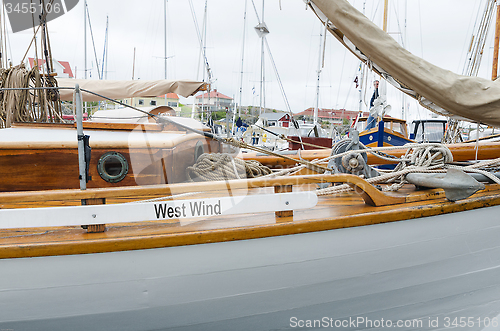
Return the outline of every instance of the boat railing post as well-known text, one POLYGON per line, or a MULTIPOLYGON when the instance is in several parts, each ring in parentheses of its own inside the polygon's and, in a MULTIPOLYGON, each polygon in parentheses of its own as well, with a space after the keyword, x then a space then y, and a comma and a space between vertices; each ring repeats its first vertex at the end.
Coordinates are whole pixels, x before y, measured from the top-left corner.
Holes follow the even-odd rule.
MULTIPOLYGON (((74 97, 77 127, 78 150, 79 168, 80 190, 86 190, 87 179, 88 173, 88 163, 91 158, 86 158, 85 151, 85 142, 89 138, 84 135, 83 128, 83 112, 81 92, 78 84, 75 85, 75 97, 74 97)), ((104 232, 106 228, 105 224, 93 224, 89 225, 82 225, 82 228, 87 229, 87 232, 91 233, 98 232, 104 232)), ((105 204, 105 198, 97 198, 95 199, 82 199, 80 204, 85 205, 105 204)))
MULTIPOLYGON (((276 185, 278 186, 274 186, 274 192, 277 193, 281 193, 292 192, 294 186, 290 185, 276 185)), ((276 211, 275 212, 275 216, 276 218, 293 217, 293 210, 291 209, 292 210, 276 211)), ((287 221, 289 220, 284 220, 287 221)))
POLYGON ((77 127, 78 150, 79 170, 80 189, 85 191, 87 182, 86 165, 84 150, 84 145, 83 122, 83 113, 81 92, 78 83, 75 86, 75 107, 77 127))

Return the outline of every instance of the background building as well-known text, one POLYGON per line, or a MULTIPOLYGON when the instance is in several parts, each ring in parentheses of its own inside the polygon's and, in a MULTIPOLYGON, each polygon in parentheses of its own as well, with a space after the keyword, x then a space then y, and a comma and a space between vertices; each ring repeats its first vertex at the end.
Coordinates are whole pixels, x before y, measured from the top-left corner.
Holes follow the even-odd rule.
MULTIPOLYGON (((70 66, 69 62, 65 61, 58 61, 54 59, 53 60, 53 70, 57 75, 54 77, 61 78, 74 78, 74 76, 70 66)), ((45 60, 41 59, 38 59, 38 66, 41 70, 39 71, 47 73, 47 69, 45 65, 45 60)), ((27 69, 30 70, 35 66, 35 59, 33 58, 28 58, 28 59, 25 65, 26 65, 27 69)))
POLYGON ((215 89, 209 93, 208 92, 198 96, 196 96, 196 104, 198 109, 202 109, 205 111, 218 111, 223 110, 225 111, 233 108, 234 104, 233 103, 233 99, 217 91, 217 89, 215 89))

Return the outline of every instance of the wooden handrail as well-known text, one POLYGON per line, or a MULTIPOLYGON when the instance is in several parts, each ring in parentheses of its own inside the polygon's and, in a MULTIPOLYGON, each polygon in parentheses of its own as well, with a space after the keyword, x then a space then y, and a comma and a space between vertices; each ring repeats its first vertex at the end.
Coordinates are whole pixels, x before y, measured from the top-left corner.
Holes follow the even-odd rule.
POLYGON ((274 178, 257 178, 245 180, 233 180, 213 182, 203 182, 168 184, 160 185, 119 187, 115 188, 101 188, 82 190, 73 189, 57 190, 14 192, 8 192, 0 193, 0 203, 27 202, 60 201, 88 199, 129 198, 136 196, 167 195, 197 192, 211 192, 240 189, 270 187, 292 185, 312 184, 319 183, 347 183, 354 187, 356 192, 361 195, 367 204, 375 206, 381 206, 402 203, 406 201, 404 196, 389 196, 381 192, 363 179, 357 176, 346 174, 337 174, 335 175, 315 175, 293 176, 274 178))

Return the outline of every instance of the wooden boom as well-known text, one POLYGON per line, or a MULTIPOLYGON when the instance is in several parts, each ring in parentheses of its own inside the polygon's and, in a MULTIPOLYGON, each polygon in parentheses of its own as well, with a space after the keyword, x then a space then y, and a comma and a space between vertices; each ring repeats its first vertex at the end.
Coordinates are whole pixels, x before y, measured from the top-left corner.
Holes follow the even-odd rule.
MULTIPOLYGON (((289 168, 297 165, 291 160, 259 153, 243 153, 238 156, 245 160, 255 160, 271 168, 289 168)), ((476 159, 476 153, 475 144, 463 144, 454 144, 446 145, 452 153, 454 161, 459 162, 474 160, 476 159)), ((330 157, 331 149, 318 149, 316 150, 306 150, 290 151, 286 155, 293 159, 301 159, 309 161, 330 157)), ((477 150, 477 160, 496 159, 500 154, 500 142, 479 142, 477 150)), ((387 164, 394 164, 398 161, 390 161, 379 158, 368 152, 368 164, 374 165, 387 164)), ((399 149, 383 152, 399 158, 405 155, 407 148, 401 148, 399 149)))

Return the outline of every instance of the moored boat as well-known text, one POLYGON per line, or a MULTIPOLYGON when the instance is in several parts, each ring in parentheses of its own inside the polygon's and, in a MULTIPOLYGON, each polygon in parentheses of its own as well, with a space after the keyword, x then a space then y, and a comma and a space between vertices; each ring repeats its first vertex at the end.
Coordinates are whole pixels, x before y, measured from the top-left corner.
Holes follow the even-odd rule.
POLYGON ((364 145, 369 147, 396 146, 401 146, 415 141, 409 139, 406 121, 388 116, 384 116, 383 118, 379 118, 374 128, 366 129, 367 117, 360 117, 357 122, 355 127, 359 132, 359 139, 364 145))
MULTIPOLYGON (((404 173, 394 174, 396 182, 382 181, 379 176, 361 178, 350 173, 364 171, 370 163, 367 149, 347 150, 345 155, 328 155, 320 162, 304 160, 304 155, 317 151, 296 152, 296 158, 285 162, 302 163, 314 172, 331 158, 342 158, 347 174, 274 177, 159 185, 0 193, 0 327, 5 329, 138 330, 265 330, 330 327, 345 329, 390 329, 425 330, 459 328, 465 318, 468 330, 481 330, 487 326, 498 326, 500 278, 500 253, 498 237, 499 184, 477 184, 472 192, 452 200, 448 192, 469 191, 469 183, 461 187, 421 188, 396 180, 404 173), (394 185, 401 184, 398 193, 390 192, 394 185)), ((462 151, 495 161, 465 165, 464 171, 493 175, 482 170, 498 164, 498 144, 479 144, 476 152, 461 144, 457 149, 427 144, 412 146, 434 153, 425 157, 431 166, 418 168, 406 150, 395 151, 399 160, 384 155, 384 162, 400 162, 408 172, 450 171, 449 176, 455 177, 450 153, 457 162, 462 151)), ((330 14, 329 5, 340 4, 349 13, 347 2, 314 0, 308 5, 323 4, 333 23, 351 16, 330 14)), ((154 136, 145 127, 139 126, 141 135, 154 136)))

